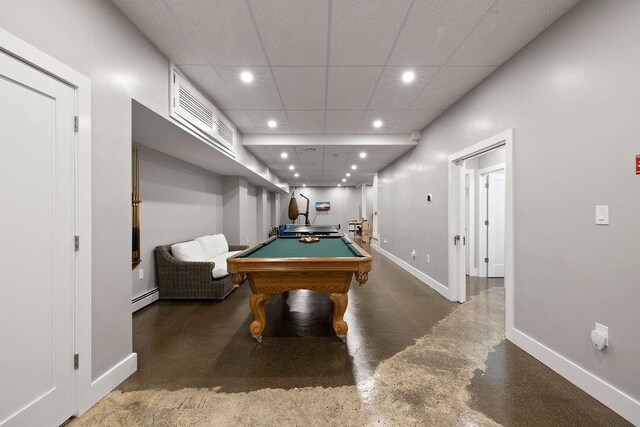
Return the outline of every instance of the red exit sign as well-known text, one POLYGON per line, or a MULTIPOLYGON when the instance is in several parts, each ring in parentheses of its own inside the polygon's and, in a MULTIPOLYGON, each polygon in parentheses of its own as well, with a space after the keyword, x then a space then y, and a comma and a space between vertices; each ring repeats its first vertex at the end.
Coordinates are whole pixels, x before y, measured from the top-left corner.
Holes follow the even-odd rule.
POLYGON ((636 155, 636 173, 637 175, 640 174, 640 155, 636 155))

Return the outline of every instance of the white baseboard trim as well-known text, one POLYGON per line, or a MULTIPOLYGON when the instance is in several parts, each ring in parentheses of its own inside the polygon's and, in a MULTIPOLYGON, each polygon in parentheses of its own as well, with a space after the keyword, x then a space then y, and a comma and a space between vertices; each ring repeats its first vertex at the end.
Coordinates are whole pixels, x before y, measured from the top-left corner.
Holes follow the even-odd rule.
POLYGON ((78 417, 89 409, 131 375, 137 370, 137 353, 132 353, 91 383, 91 388, 87 396, 84 397, 78 411, 78 417))
POLYGON ((133 299, 132 304, 132 313, 137 311, 151 304, 159 299, 159 293, 158 288, 153 290, 136 298, 133 299))
POLYGON ((371 246, 377 251, 408 272, 421 281, 426 284, 449 300, 451 300, 450 295, 450 290, 445 286, 421 271, 402 260, 379 246, 375 246, 372 244, 371 246))
POLYGON ((590 395, 604 404, 635 425, 640 425, 640 402, 598 377, 541 343, 516 328, 507 329, 507 338, 522 349, 590 395))

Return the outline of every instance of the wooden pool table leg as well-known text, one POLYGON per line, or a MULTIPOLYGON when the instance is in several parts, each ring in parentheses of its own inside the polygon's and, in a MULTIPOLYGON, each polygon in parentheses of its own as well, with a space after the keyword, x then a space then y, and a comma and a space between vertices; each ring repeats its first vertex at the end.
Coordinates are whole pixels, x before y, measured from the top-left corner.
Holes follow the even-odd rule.
POLYGON ((260 343, 262 342, 262 334, 266 325, 266 315, 264 307, 265 302, 271 296, 265 293, 257 294, 252 293, 250 297, 250 306, 254 319, 249 327, 249 331, 254 338, 260 343))
POLYGON ((348 302, 348 295, 345 293, 331 293, 329 296, 334 305, 333 316, 333 327, 336 335, 344 341, 346 340, 346 336, 348 329, 347 323, 343 320, 343 316, 346 310, 348 302))

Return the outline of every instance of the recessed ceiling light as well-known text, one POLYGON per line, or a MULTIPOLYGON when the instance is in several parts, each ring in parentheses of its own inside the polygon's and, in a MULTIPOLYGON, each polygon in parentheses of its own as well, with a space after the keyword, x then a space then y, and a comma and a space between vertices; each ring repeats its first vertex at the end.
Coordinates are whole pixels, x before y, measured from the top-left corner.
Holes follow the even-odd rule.
POLYGON ((381 120, 375 120, 373 123, 373 127, 376 128, 380 128, 382 125, 383 124, 381 120))
POLYGON ((357 164, 356 166, 355 164, 351 166, 352 171, 353 170, 356 170, 357 168, 357 164))
POLYGON ((295 168, 295 166, 294 165, 290 165, 289 168, 289 170, 294 170, 295 168))
POLYGON ((415 78, 415 73, 412 71, 406 71, 402 74, 402 78, 403 82, 407 83, 411 83, 415 78))
POLYGON ((337 184, 338 187, 342 187, 341 186, 340 182, 339 184, 337 184))
POLYGON ((350 173, 346 173, 346 176, 349 177, 352 175, 350 173))
POLYGON ((342 182, 346 182, 346 178, 344 178, 343 177, 342 182))
POLYGON ((288 158, 288 153, 284 152, 282 152, 280 156, 281 156, 282 159, 284 159, 288 158))
POLYGON ((361 152, 359 155, 359 157, 364 159, 365 158, 367 157, 367 153, 365 152, 361 152))
POLYGON ((268 123, 267 123, 270 128, 276 128, 277 126, 277 122, 274 120, 269 120, 268 123))
POLYGON ((294 176, 294 177, 298 178, 296 177, 299 177, 299 173, 295 173, 294 176))
POLYGON ((307 184, 303 183, 303 187, 306 187, 306 185, 307 184))
POLYGON ((254 77, 252 73, 248 71, 242 71, 240 75, 240 79, 245 83, 250 83, 253 81, 254 77))

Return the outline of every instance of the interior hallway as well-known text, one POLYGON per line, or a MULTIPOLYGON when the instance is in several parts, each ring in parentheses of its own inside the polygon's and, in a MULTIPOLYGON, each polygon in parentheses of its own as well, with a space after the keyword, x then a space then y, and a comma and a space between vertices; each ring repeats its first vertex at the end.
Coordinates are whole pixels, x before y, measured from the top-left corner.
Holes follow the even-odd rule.
POLYGON ((222 303, 190 302, 164 302, 153 304, 134 315, 134 351, 138 352, 138 371, 75 423, 82 425, 178 425, 303 423, 307 424, 356 425, 382 422, 392 424, 453 424, 468 423, 484 425, 628 425, 625 420, 504 339, 504 290, 498 279, 468 289, 469 301, 461 305, 448 301, 372 249, 373 268, 366 288, 352 287, 346 319, 350 326, 346 346, 332 335, 330 319, 331 304, 326 296, 299 290, 286 297, 277 294, 266 303, 268 323, 263 344, 258 346, 246 331, 251 317, 247 302, 249 291, 246 283, 222 303))

